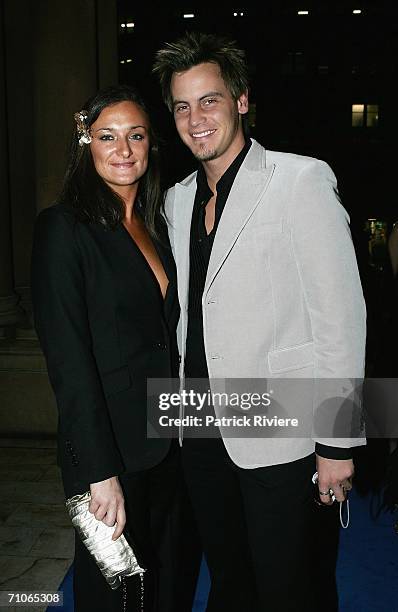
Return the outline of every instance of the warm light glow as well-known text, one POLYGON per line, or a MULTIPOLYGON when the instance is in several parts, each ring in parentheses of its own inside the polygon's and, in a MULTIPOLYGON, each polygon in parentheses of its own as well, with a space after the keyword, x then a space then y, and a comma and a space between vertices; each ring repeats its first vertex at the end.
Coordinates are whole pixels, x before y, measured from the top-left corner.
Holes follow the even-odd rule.
POLYGON ((127 28, 133 28, 135 24, 133 23, 135 22, 128 22, 126 25, 127 28))
POLYGON ((195 15, 192 13, 188 13, 190 14, 184 14, 183 17, 186 18, 194 18, 195 15))
POLYGON ((362 13, 361 9, 354 9, 353 12, 353 14, 360 14, 362 13))
POLYGON ((234 17, 237 17, 239 15, 237 14, 239 13, 235 12, 233 13, 234 17))
POLYGON ((126 24, 124 23, 122 23, 120 24, 122 28, 125 28, 126 26, 126 24))
POLYGON ((129 59, 126 59, 126 63, 129 63, 133 61, 130 57, 129 59))
POLYGON ((352 104, 352 127, 357 128, 377 128, 379 125, 379 104, 352 104))
POLYGON ((125 63, 125 60, 120 60, 120 63, 123 64, 125 63))
POLYGON ((308 15, 309 13, 309 11, 307 10, 300 10, 296 13, 299 15, 308 15))

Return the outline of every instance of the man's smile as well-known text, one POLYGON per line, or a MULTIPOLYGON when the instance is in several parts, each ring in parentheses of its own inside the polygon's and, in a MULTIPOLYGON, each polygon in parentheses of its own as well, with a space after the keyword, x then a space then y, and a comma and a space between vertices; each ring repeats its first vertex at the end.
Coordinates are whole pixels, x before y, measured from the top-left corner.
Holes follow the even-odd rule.
POLYGON ((194 138, 200 138, 208 136, 212 134, 217 130, 214 129, 212 130, 208 130, 200 132, 193 133, 190 135, 194 138))

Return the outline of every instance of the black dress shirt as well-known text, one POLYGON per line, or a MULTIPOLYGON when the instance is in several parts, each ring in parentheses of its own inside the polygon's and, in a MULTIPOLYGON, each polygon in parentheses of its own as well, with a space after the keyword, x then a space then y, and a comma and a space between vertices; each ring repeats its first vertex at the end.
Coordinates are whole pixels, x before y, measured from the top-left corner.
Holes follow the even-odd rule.
POLYGON ((248 140, 241 151, 216 184, 217 196, 215 206, 215 220, 213 229, 208 235, 205 225, 205 208, 213 194, 208 185, 206 175, 202 165, 198 168, 197 179, 197 187, 191 223, 190 244, 190 266, 188 312, 188 322, 186 350, 185 375, 190 378, 208 378, 208 372, 204 344, 203 332, 202 299, 209 262, 214 240, 220 220, 236 175, 251 145, 252 141, 248 140))

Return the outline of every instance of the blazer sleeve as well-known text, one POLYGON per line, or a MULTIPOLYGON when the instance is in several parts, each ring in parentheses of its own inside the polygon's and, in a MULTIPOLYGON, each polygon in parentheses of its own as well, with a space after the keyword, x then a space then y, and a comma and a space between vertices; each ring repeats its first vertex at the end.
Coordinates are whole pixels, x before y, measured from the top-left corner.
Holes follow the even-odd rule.
POLYGON ((81 257, 76 237, 74 216, 51 206, 39 214, 35 226, 32 259, 32 296, 35 327, 46 359, 49 378, 55 394, 59 414, 58 433, 58 454, 61 467, 75 481, 91 483, 119 474, 123 468, 113 432, 108 411, 92 349, 92 343, 85 294, 85 283, 81 257))
POLYGON ((298 175, 294 187, 291 211, 291 228, 294 253, 310 318, 314 344, 316 391, 314 422, 315 426, 314 439, 321 445, 340 447, 352 447, 365 443, 361 412, 361 385, 364 375, 366 332, 366 309, 349 224, 349 216, 340 202, 335 176, 331 169, 325 162, 314 160, 307 163, 298 175))

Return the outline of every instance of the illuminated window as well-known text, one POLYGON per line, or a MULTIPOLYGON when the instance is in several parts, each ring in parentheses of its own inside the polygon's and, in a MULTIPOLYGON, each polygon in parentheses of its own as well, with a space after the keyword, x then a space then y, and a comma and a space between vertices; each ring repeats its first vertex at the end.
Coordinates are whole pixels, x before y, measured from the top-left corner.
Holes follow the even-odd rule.
POLYGON ((378 109, 378 105, 366 105, 366 127, 377 127, 378 125, 378 115, 379 111, 378 109))
POLYGON ((135 23, 131 21, 127 21, 129 22, 124 22, 120 23, 120 27, 123 32, 130 32, 130 33, 134 31, 135 23))
POLYGON ((183 15, 184 20, 185 19, 193 18, 196 16, 192 13, 187 13, 183 15))
POLYGON ((353 104, 352 107, 352 127, 363 127, 364 123, 365 104, 353 104))
POLYGON ((352 104, 352 127, 366 127, 373 128, 378 126, 379 106, 374 104, 352 104))

